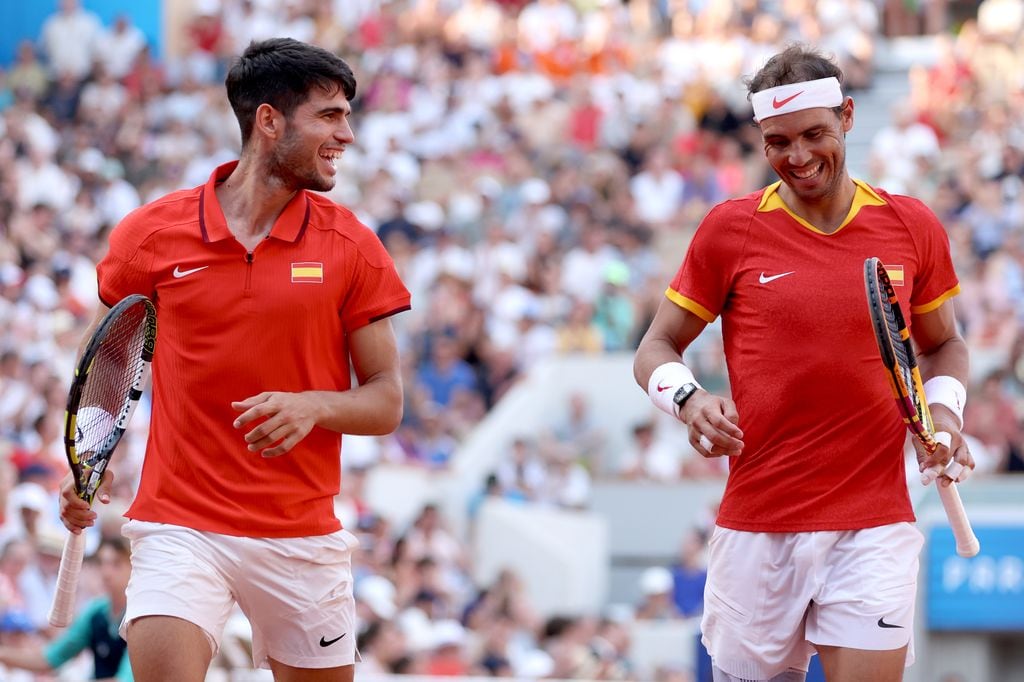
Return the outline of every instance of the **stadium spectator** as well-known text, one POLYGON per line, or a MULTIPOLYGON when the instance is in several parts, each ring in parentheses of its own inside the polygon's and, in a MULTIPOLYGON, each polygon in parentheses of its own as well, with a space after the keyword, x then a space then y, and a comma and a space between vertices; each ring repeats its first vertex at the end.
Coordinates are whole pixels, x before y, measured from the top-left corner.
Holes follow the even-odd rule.
POLYGON ((130 16, 123 13, 117 16, 110 27, 102 29, 96 42, 94 50, 96 64, 114 79, 119 80, 125 77, 131 70, 139 54, 147 42, 146 37, 140 29, 133 24, 130 16))
POLYGON ((59 10, 47 18, 42 28, 41 43, 52 73, 59 78, 67 77, 74 82, 80 82, 90 75, 94 64, 97 46, 102 36, 102 23, 95 14, 83 8, 79 0, 59 0, 59 10))
POLYGON ((17 47, 16 60, 7 73, 7 86, 12 92, 34 100, 40 99, 47 90, 49 83, 49 78, 45 67, 38 57, 33 43, 29 40, 23 40, 17 47))
POLYGON ((705 554, 706 542, 703 533, 696 529, 692 529, 684 534, 679 546, 677 557, 669 567, 673 580, 673 600, 681 616, 685 618, 698 616, 703 612, 704 592, 707 575, 705 554))
POLYGON ((109 682, 132 682, 133 678, 125 641, 118 635, 118 628, 125 611, 125 592, 131 571, 129 548, 124 538, 112 538, 101 541, 94 558, 102 581, 105 594, 87 603, 65 631, 44 647, 34 644, 23 646, 0 645, 0 665, 43 673, 56 672, 82 652, 88 650, 92 658, 91 679, 109 682))
POLYGON ((404 636, 396 625, 388 621, 372 621, 359 633, 358 646, 360 654, 359 675, 377 675, 395 672, 394 663, 407 654, 408 648, 404 636))
POLYGON ((644 570, 640 577, 638 584, 641 596, 635 608, 634 617, 638 620, 668 620, 679 619, 681 615, 674 600, 674 581, 672 573, 666 568, 662 566, 653 566, 644 570))
POLYGON ((676 446, 657 438, 655 424, 652 420, 634 425, 632 429, 632 440, 619 463, 619 476, 627 480, 659 482, 669 482, 678 481, 680 477, 680 459, 676 451, 676 446))

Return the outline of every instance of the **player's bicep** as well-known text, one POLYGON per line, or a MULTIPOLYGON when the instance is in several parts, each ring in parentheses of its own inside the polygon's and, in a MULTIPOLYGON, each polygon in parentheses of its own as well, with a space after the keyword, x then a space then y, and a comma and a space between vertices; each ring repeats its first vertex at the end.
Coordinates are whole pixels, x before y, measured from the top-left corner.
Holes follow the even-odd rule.
POLYGON ((357 380, 361 386, 369 382, 383 380, 397 382, 400 389, 400 374, 399 357, 396 338, 390 319, 382 319, 360 327, 349 334, 349 350, 357 380))
POLYGON ((638 383, 646 389, 650 376, 657 367, 667 362, 678 362, 683 352, 705 327, 708 322, 691 311, 666 298, 661 303, 652 322, 640 343, 634 361, 634 375, 638 383))
POLYGON ((968 350, 965 342, 958 330, 952 301, 945 301, 941 306, 930 311, 913 315, 912 334, 919 351, 919 360, 924 380, 940 374, 956 377, 962 382, 966 382, 969 368, 968 350))
POLYGON ((707 321, 693 312, 665 298, 661 302, 653 320, 644 338, 645 342, 652 342, 665 345, 675 352, 681 354, 703 330, 707 326, 707 321))
POLYGON ((913 330, 913 340, 924 353, 948 340, 960 336, 956 329, 956 316, 953 311, 952 301, 943 301, 942 305, 927 312, 914 312, 911 325, 913 330))
POLYGON ((927 312, 914 314, 912 320, 912 332, 914 340, 922 355, 928 355, 941 346, 951 341, 962 340, 957 328, 955 313, 952 301, 947 300, 938 307, 927 312))

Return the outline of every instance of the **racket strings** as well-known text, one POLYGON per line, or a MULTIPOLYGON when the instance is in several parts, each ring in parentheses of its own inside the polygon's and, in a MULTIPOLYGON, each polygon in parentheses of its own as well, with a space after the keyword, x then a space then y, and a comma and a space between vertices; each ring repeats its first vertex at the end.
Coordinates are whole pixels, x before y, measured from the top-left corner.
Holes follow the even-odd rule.
POLYGON ((131 307, 112 322, 91 363, 81 396, 75 439, 82 461, 87 467, 97 458, 103 456, 104 446, 118 429, 124 429, 125 411, 138 396, 133 388, 144 370, 143 351, 146 309, 141 304, 131 307))

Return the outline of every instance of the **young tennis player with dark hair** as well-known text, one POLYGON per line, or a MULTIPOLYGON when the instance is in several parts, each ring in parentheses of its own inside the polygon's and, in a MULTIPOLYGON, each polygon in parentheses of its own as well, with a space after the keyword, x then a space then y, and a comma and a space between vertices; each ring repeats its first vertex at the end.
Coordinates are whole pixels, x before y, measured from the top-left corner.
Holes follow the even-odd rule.
POLYGON ((951 446, 918 453, 922 471, 953 458, 969 470, 975 464, 960 433, 968 367, 967 349, 957 330, 951 298, 959 292, 945 231, 933 213, 917 200, 890 194, 848 176, 845 137, 854 122, 854 101, 842 91, 842 72, 830 59, 806 47, 792 46, 771 58, 747 85, 767 160, 782 182, 715 206, 702 222, 635 356, 635 377, 657 406, 687 424, 690 443, 705 457, 731 456, 730 474, 712 538, 702 626, 704 641, 714 661, 716 682, 742 680, 803 681, 812 654, 817 652, 830 682, 895 682, 913 659, 912 633, 921 533, 914 527, 902 453, 907 432, 896 414, 868 313, 863 275, 865 258, 880 256, 909 310, 936 429, 951 434, 951 446), (681 354, 708 324, 720 316, 732 399, 708 393, 681 360, 681 354))
MULTIPOLYGON (((317 193, 335 186, 335 162, 355 139, 349 121, 357 81, 346 63, 328 51, 290 39, 274 39, 251 44, 229 70, 225 87, 242 132, 241 160, 218 167, 205 185, 165 196, 128 215, 112 232, 109 253, 98 266, 100 300, 107 306, 134 292, 156 301, 160 343, 153 362, 153 410, 145 463, 123 533, 131 540, 133 565, 124 630, 136 680, 203 681, 229 614, 237 602, 253 625, 253 664, 270 668, 278 681, 352 680, 356 637, 350 556, 358 543, 334 515, 333 498, 339 492, 341 434, 385 434, 395 429, 403 413, 397 345, 389 317, 410 307, 410 296, 378 238, 349 211, 317 193)), ((96 515, 65 486, 62 496, 62 520, 73 530, 93 524, 96 515)))

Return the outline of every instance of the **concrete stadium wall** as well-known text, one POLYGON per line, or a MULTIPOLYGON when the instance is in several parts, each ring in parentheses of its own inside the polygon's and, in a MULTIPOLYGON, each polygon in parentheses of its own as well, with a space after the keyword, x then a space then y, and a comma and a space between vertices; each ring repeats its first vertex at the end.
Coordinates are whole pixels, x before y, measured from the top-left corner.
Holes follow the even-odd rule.
POLYGON ((546 617, 557 615, 583 615, 601 612, 607 600, 609 557, 607 521, 600 515, 547 508, 537 508, 492 499, 482 506, 474 528, 472 552, 474 581, 479 585, 492 585, 501 571, 509 568, 518 575, 539 613, 546 617))

